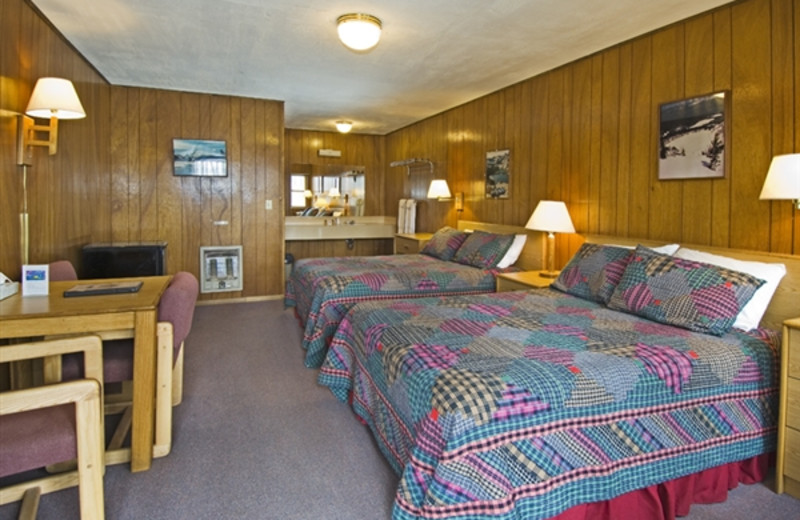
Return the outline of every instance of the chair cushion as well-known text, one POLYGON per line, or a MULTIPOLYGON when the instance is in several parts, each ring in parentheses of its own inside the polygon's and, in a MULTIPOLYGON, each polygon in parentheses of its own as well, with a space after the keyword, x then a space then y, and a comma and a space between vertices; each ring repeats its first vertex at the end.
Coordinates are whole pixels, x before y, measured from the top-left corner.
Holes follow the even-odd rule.
POLYGON ((75 431, 75 413, 73 404, 62 405, 0 416, 0 478, 76 458, 77 454, 75 431))

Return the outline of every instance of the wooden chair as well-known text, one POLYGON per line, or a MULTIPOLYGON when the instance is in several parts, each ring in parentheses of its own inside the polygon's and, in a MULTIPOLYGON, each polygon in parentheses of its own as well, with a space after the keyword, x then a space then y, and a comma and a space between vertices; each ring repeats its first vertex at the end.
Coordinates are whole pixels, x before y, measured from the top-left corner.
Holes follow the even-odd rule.
POLYGON ((0 491, 0 504, 23 500, 19 518, 34 518, 38 507, 39 495, 77 485, 79 489, 81 519, 104 519, 104 496, 103 485, 104 463, 102 397, 102 342, 97 336, 83 336, 0 347, 0 363, 9 363, 22 360, 64 355, 77 352, 83 352, 85 379, 71 381, 0 393, 0 476, 14 475, 68 460, 77 458, 77 469, 70 471, 4 487, 0 491))
MULTIPOLYGON (((199 283, 192 273, 180 272, 175 274, 161 298, 158 311, 159 321, 157 326, 156 409, 153 457, 164 457, 171 451, 172 427, 172 407, 181 404, 183 389, 184 341, 190 332, 195 306, 199 292, 199 283)), ((106 394, 106 414, 117 414, 122 412, 122 416, 114 433, 107 446, 106 459, 107 465, 130 461, 130 449, 122 446, 131 425, 132 412, 130 395, 124 391, 119 397, 106 394)), ((133 379, 133 341, 129 338, 106 340, 104 336, 103 350, 104 378, 106 383, 124 383, 133 379)), ((64 356, 60 374, 64 380, 80 377, 79 364, 74 356, 64 356)))

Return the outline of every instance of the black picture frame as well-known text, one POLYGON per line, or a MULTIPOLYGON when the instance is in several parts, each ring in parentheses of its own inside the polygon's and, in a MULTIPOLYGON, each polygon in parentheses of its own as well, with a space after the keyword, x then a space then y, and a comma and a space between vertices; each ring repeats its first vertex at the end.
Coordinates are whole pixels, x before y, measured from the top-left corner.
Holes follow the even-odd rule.
POLYGON ((730 95, 729 91, 719 91, 700 96, 661 104, 659 108, 658 167, 658 180, 721 178, 725 178, 728 165, 728 143, 727 143, 730 95))

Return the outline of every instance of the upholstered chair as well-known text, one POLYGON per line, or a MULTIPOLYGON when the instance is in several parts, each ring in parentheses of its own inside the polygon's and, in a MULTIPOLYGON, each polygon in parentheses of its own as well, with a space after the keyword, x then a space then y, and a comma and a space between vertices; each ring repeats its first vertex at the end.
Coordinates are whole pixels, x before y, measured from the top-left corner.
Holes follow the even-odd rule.
POLYGON ((0 477, 22 474, 12 480, 21 479, 34 470, 66 461, 77 459, 77 467, 74 471, 36 478, 4 487, 0 491, 0 504, 22 500, 19 518, 35 518, 40 494, 75 486, 79 487, 80 514, 82 519, 104 519, 104 496, 103 485, 104 463, 102 396, 100 389, 102 384, 102 343, 98 336, 83 336, 0 347, 0 363, 9 363, 24 360, 82 352, 84 379, 4 392, 0 393, 0 477))
MULTIPOLYGON (((171 449, 172 419, 172 407, 182 402, 183 380, 184 341, 190 332, 196 303, 199 292, 199 282, 193 274, 186 272, 178 272, 173 277, 161 298, 158 309, 157 346, 155 437, 153 455, 158 457, 167 455, 171 449)), ((104 380, 106 384, 127 382, 133 380, 133 339, 127 338, 103 341, 104 380)), ((110 464, 125 462, 130 459, 129 450, 121 448, 130 425, 131 415, 130 399, 126 395, 115 404, 110 404, 114 397, 107 394, 106 413, 123 413, 120 424, 107 447, 106 462, 110 464)), ((73 356, 64 356, 61 377, 66 380, 80 377, 79 364, 73 356)))
POLYGON ((60 260, 49 263, 49 279, 52 281, 64 281, 77 280, 78 278, 76 271, 70 261, 66 260, 60 260))

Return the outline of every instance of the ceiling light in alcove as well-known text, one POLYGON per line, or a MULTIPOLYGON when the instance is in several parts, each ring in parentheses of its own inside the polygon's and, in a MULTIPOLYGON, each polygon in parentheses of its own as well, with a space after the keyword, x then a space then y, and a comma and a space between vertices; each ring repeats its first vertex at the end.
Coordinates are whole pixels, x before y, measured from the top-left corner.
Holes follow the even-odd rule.
POLYGON ((348 133, 352 129, 353 123, 350 121, 346 121, 342 120, 340 121, 336 121, 335 125, 337 129, 340 133, 348 133))
POLYGON ((377 45, 381 35, 381 21, 376 17, 368 14, 358 13, 351 13, 340 16, 337 20, 337 29, 339 37, 343 44, 355 51, 366 51, 377 45))

